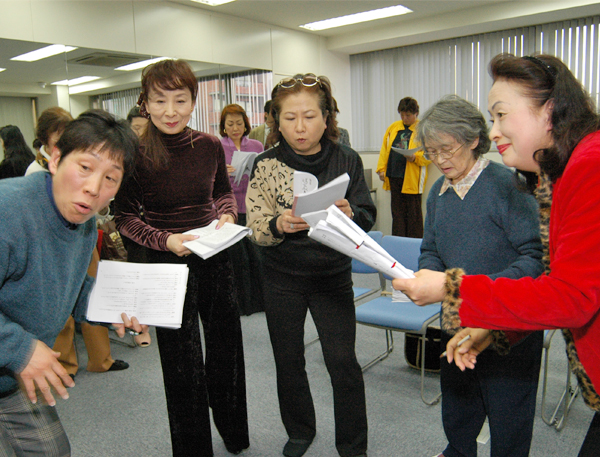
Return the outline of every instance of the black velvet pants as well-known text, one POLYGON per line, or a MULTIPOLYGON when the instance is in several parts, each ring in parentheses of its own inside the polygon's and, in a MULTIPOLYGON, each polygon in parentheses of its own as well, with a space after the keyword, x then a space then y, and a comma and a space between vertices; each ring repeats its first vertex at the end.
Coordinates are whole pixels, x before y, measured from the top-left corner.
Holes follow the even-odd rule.
POLYGON ((223 252, 205 260, 193 254, 182 259, 171 253, 147 250, 148 263, 186 263, 190 268, 181 329, 176 330, 157 328, 157 338, 163 373, 173 452, 174 457, 213 456, 209 406, 212 410, 214 423, 224 441, 230 449, 243 449, 249 446, 247 415, 244 359, 240 319, 233 293, 232 271, 227 253, 223 252), (198 315, 202 321, 206 350, 206 361, 204 362, 198 315))
POLYGON ((357 456, 365 453, 367 448, 367 423, 365 394, 362 372, 355 355, 356 320, 351 286, 326 292, 308 290, 304 293, 280 287, 270 274, 266 274, 264 280, 265 303, 267 322, 276 363, 278 395, 282 420, 290 438, 312 440, 316 432, 315 412, 305 367, 304 344, 304 326, 307 313, 309 309, 318 332, 326 366, 332 381, 336 437, 336 448, 342 457, 357 456))

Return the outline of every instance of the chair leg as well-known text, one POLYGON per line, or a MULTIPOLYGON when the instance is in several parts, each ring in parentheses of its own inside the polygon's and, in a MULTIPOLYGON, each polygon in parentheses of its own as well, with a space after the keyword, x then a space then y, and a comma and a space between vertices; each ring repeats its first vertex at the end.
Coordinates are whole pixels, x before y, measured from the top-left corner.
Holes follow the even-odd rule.
MULTIPOLYGON (((113 330, 109 330, 109 338, 110 342, 119 344, 128 347, 132 348, 136 348, 137 346, 135 342, 134 338, 132 335, 126 336, 123 338, 121 338, 117 336, 113 336, 113 334, 117 335, 116 334, 113 330), (129 342, 126 341, 129 340, 129 342)), ((128 332, 126 332, 126 335, 128 335, 128 332)))
POLYGON ((547 407, 546 395, 547 393, 547 377, 549 352, 546 348, 544 357, 543 388, 542 393, 541 416, 544 422, 548 425, 554 427, 557 431, 561 431, 564 427, 571 407, 575 399, 579 393, 579 385, 573 388, 571 384, 571 374, 569 365, 567 368, 567 377, 564 390, 551 416, 548 418, 546 413, 547 407), (562 408, 562 415, 559 419, 559 413, 562 408))
POLYGON ((426 404, 430 406, 436 405, 440 401, 442 396, 441 392, 435 397, 431 400, 425 399, 424 392, 425 370, 425 361, 426 335, 421 335, 420 340, 421 344, 419 348, 421 353, 421 395, 422 401, 426 404))
POLYGON ((364 372, 370 368, 374 365, 380 362, 389 356, 393 350, 394 346, 392 330, 385 330, 386 334, 386 350, 375 358, 369 362, 365 365, 361 367, 363 372, 364 372))

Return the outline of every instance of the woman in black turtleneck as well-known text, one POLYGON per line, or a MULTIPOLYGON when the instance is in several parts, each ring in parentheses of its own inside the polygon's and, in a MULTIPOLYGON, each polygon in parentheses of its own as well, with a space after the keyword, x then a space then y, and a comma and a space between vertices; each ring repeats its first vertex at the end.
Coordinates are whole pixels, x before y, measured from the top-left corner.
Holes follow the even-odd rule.
POLYGON ((266 316, 276 363, 278 392, 281 414, 289 439, 282 452, 287 457, 300 457, 307 451, 316 433, 314 408, 305 369, 304 348, 304 322, 309 309, 319 334, 325 361, 333 385, 337 450, 342 457, 366 456, 367 442, 367 423, 363 377, 354 350, 356 328, 351 275, 351 259, 307 237, 308 225, 299 217, 292 216, 294 170, 313 173, 321 186, 347 172, 351 178, 345 198, 336 202, 336 206, 367 232, 375 222, 376 212, 365 181, 361 159, 355 151, 337 143, 338 130, 330 83, 326 77, 307 74, 281 81, 272 91, 275 125, 268 142, 279 144, 256 159, 246 198, 248 226, 253 229, 253 241, 263 246, 265 276, 264 285, 266 316))

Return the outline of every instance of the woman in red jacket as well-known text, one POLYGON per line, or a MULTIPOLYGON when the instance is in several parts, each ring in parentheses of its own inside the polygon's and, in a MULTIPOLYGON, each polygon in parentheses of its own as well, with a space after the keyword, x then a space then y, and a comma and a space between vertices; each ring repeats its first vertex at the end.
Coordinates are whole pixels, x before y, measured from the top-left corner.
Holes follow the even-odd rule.
MULTIPOLYGON (((503 352, 530 331, 545 329, 563 329, 571 366, 578 379, 586 404, 596 411, 600 410, 600 307, 600 187, 600 144, 599 119, 592 102, 581 85, 559 59, 546 55, 519 57, 503 54, 492 59, 490 70, 494 83, 489 95, 488 107, 493 123, 490 137, 496 144, 504 162, 526 176, 539 202, 542 241, 545 249, 545 273, 537 278, 523 278, 516 280, 501 278, 494 281, 483 275, 467 275, 460 269, 449 270, 444 273, 421 270, 415 280, 394 280, 394 287, 405 292, 419 304, 443 301, 442 326, 457 335, 448 343, 448 360, 453 361, 462 369, 473 367, 478 353, 485 349, 503 352), (472 338, 459 348, 457 343, 468 334, 472 338)), ((600 416, 597 412, 579 455, 584 456, 600 455, 600 416)))

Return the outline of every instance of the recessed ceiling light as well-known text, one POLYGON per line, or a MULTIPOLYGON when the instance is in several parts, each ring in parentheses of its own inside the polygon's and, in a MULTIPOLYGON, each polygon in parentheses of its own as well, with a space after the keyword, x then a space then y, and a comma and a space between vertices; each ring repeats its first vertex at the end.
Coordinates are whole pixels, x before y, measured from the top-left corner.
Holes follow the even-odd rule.
POLYGON ((56 44, 54 45, 50 45, 40 49, 33 51, 12 58, 9 60, 18 61, 24 61, 31 62, 39 60, 59 54, 72 51, 78 48, 76 47, 62 45, 56 44))
POLYGON ((81 77, 72 79, 68 79, 51 83, 53 85, 63 85, 72 86, 100 79, 100 77, 94 76, 85 76, 81 77))
POLYGON ((0 68, 0 72, 2 72, 6 70, 6 68, 0 68))
POLYGON ((139 69, 144 68, 149 65, 157 62, 169 59, 169 57, 158 57, 160 58, 155 58, 129 64, 119 67, 115 68, 115 70, 128 71, 136 70, 139 69))
POLYGON ((413 11, 401 5, 389 7, 363 12, 324 20, 301 25, 299 26, 312 31, 322 30, 369 21, 411 13, 413 11))
POLYGON ((236 0, 191 0, 194 2, 206 4, 212 6, 217 6, 234 1, 236 0))

